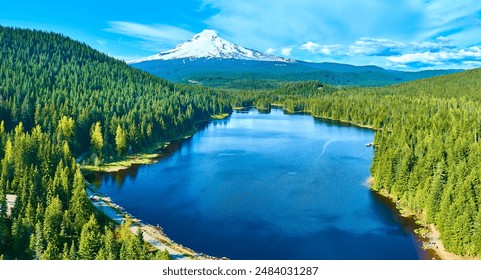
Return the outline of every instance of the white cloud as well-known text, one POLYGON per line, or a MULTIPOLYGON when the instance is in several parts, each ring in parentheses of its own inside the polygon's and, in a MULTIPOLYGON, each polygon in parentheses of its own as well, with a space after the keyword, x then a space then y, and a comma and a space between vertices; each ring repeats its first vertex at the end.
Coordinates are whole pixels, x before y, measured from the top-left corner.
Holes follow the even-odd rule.
POLYGON ((272 54, 276 52, 276 49, 272 48, 268 48, 265 52, 267 54, 272 54))
MULTIPOLYGON (((240 1, 222 0, 199 0, 199 5, 205 17, 201 19, 200 26, 218 30, 219 34, 226 39, 245 47, 299 59, 315 61, 332 61, 360 65, 373 62, 382 67, 394 65, 390 59, 406 59, 430 61, 431 65, 437 65, 436 57, 442 58, 442 52, 452 56, 462 50, 468 51, 469 47, 481 45, 481 0, 407 0, 403 1, 375 0, 362 1, 354 0, 323 1, 315 0, 244 0, 240 1)), ((124 35, 122 44, 134 46, 138 49, 153 51, 165 50, 191 37, 194 32, 170 25, 152 25, 121 21, 111 21, 106 31, 124 35)), ((416 69, 415 62, 404 64, 396 64, 410 69, 416 69)), ((458 61, 462 66, 475 64, 458 61)), ((114 46, 109 42, 109 47, 114 46)))
POLYGON ((377 62, 379 66, 389 66, 387 57, 399 57, 403 55, 429 53, 433 54, 442 52, 451 53, 463 48, 481 44, 481 5, 480 0, 415 0, 395 1, 385 0, 368 1, 348 0, 328 1, 310 0, 245 0, 241 1, 221 0, 201 0, 203 8, 214 12, 202 22, 211 28, 216 29, 229 40, 249 48, 265 50, 270 53, 280 53, 285 45, 293 48, 289 55, 298 59, 323 61, 332 60, 359 65, 370 61, 377 62))
POLYGON ((400 54, 408 45, 405 43, 388 39, 384 39, 366 38, 365 37, 356 41, 349 47, 349 51, 351 55, 357 55, 382 56, 388 56, 396 54, 400 54))
POLYGON ((321 45, 310 41, 306 43, 302 45, 301 45, 300 49, 309 51, 310 52, 314 54, 319 53, 327 56, 336 55, 343 55, 343 50, 344 46, 340 44, 328 45, 321 45))
POLYGON ((393 63, 400 65, 406 65, 415 64, 429 66, 452 65, 464 65, 469 68, 470 66, 474 67, 481 62, 481 46, 472 46, 474 47, 467 48, 447 50, 436 52, 431 52, 429 51, 417 53, 409 53, 398 56, 387 57, 387 60, 393 63))
POLYGON ((181 42, 190 38, 194 33, 190 31, 177 27, 169 25, 163 25, 159 24, 155 25, 147 25, 133 22, 115 21, 110 21, 109 23, 110 27, 105 29, 106 31, 123 35, 143 40, 142 45, 147 46, 150 48, 156 48, 156 52, 159 46, 166 45, 172 46, 174 44, 181 42))
POLYGON ((349 46, 349 53, 355 60, 361 56, 378 57, 385 57, 385 66, 408 69, 416 69, 420 68, 427 69, 430 67, 439 68, 443 67, 460 68, 469 68, 468 64, 463 64, 464 61, 475 61, 480 60, 480 52, 478 47, 464 48, 456 47, 451 39, 443 36, 439 36, 433 40, 417 42, 405 42, 388 39, 370 38, 361 38, 349 46))
POLYGON ((451 39, 448 38, 443 36, 438 36, 434 41, 416 42, 412 42, 411 45, 414 49, 416 51, 440 51, 444 49, 448 49, 455 48, 454 44, 453 44, 451 39))
MULTIPOLYGON (((345 47, 339 44, 329 45, 321 45, 310 41, 301 45, 299 49, 308 51, 312 54, 321 54, 324 56, 330 56, 340 58, 347 55, 350 56, 351 60, 362 61, 360 57, 381 57, 388 58, 386 66, 393 66, 392 62, 401 57, 401 60, 412 58, 413 55, 419 59, 426 53, 435 54, 442 51, 448 52, 457 49, 450 38, 440 36, 431 41, 413 42, 405 42, 382 38, 361 38, 357 40, 349 46, 347 52, 345 47)), ((408 67, 397 62, 396 67, 408 67)), ((435 59, 432 59, 434 65, 434 63, 435 59)))
POLYGON ((281 50, 281 54, 285 56, 290 56, 292 52, 293 49, 289 47, 285 47, 287 48, 282 48, 281 50))
POLYGON ((469 68, 481 67, 481 61, 463 61, 462 64, 467 66, 469 68))

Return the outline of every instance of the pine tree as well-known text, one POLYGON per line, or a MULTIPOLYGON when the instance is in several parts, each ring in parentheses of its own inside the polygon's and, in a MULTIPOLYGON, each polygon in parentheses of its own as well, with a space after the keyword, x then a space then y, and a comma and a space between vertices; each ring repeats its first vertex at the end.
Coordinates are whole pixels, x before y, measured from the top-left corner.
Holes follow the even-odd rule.
POLYGON ((92 125, 91 132, 91 146, 93 151, 96 152, 101 152, 103 147, 104 147, 104 141, 101 127, 100 122, 96 122, 96 123, 92 125))
POLYGON ((434 222, 437 213, 439 213, 439 207, 444 187, 446 183, 445 164, 443 159, 442 161, 438 163, 429 188, 429 192, 426 209, 427 217, 427 222, 434 222))
POLYGON ((62 254, 62 260, 69 260, 69 247, 67 243, 64 243, 62 254))
POLYGON ((155 255, 154 258, 156 260, 173 260, 172 256, 170 255, 166 249, 164 250, 158 250, 155 255))
POLYGON ((61 244, 60 235, 62 225, 63 215, 62 209, 62 205, 59 198, 56 197, 52 199, 52 201, 47 207, 45 213, 45 218, 43 226, 43 232, 45 240, 47 244, 47 249, 50 249, 50 255, 54 256, 60 252, 60 248, 61 244))
POLYGON ((72 260, 76 260, 78 259, 78 255, 77 250, 75 245, 75 241, 72 241, 72 243, 69 250, 69 259, 72 260))
POLYGON ((100 248, 97 254, 95 259, 98 260, 106 260, 107 258, 105 253, 104 248, 100 248))
POLYGON ((72 144, 73 139, 75 136, 75 122, 73 118, 65 116, 63 116, 58 123, 57 130, 57 142, 59 143, 63 143, 61 142, 65 141, 70 144, 72 144))
POLYGON ((90 260, 94 260, 97 254, 100 247, 99 236, 100 238, 99 227, 94 215, 92 214, 89 221, 82 227, 79 244, 79 249, 78 254, 81 259, 90 260))
POLYGON ((132 223, 130 218, 128 217, 127 216, 125 222, 122 223, 119 229, 120 239, 119 241, 121 245, 120 250, 120 259, 123 260, 139 260, 138 255, 136 249, 136 239, 130 230, 131 225, 132 223))
POLYGON ((107 227, 105 227, 105 233, 103 237, 104 241, 104 245, 103 246, 105 254, 105 259, 110 260, 117 260, 118 258, 119 250, 118 245, 113 232, 107 227))
POLYGON ((473 239, 474 247, 475 255, 476 253, 478 257, 481 257, 481 211, 478 211, 478 213, 475 220, 474 229, 473 239))
POLYGON ((35 230, 35 239, 33 240, 34 242, 34 251, 35 257, 36 259, 40 259, 44 250, 45 250, 45 240, 44 240, 42 227, 40 223, 41 222, 37 222, 35 230))
POLYGON ((52 243, 48 243, 48 244, 45 251, 44 252, 41 256, 41 259, 44 260, 57 260, 61 259, 62 256, 60 248, 52 243))
POLYGON ((116 145, 116 149, 119 155, 121 155, 125 153, 127 146, 127 140, 125 131, 122 129, 120 125, 118 125, 116 131, 115 141, 116 145))
POLYGON ((10 237, 10 231, 8 226, 7 213, 7 206, 5 190, 6 186, 4 185, 2 180, 0 178, 0 256, 6 250, 9 243, 10 237))
POLYGON ((20 259, 30 259, 31 255, 29 251, 30 245, 29 247, 30 236, 28 228, 24 219, 17 219, 13 221, 12 228, 12 242, 15 258, 20 259))
POLYGON ((73 230, 76 235, 80 234, 81 231, 84 224, 86 224, 89 218, 90 208, 91 210, 91 205, 86 194, 85 189, 85 183, 83 177, 79 168, 78 167, 74 176, 73 193, 70 202, 70 206, 68 212, 70 213, 73 230))
POLYGON ((143 260, 147 259, 145 242, 143 236, 143 232, 139 226, 137 229, 137 233, 134 240, 134 248, 136 252, 135 254, 137 259, 142 260, 143 260))

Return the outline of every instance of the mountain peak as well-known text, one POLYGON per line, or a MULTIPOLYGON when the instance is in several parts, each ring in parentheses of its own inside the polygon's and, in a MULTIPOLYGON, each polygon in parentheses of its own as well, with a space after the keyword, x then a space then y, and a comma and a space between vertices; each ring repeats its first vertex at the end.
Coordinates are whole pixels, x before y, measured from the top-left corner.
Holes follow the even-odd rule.
POLYGON ((292 62, 292 60, 265 54, 260 52, 242 47, 232 43, 218 36, 215 30, 206 29, 195 35, 189 40, 177 46, 173 49, 154 55, 144 58, 127 62, 130 64, 138 63, 147 61, 156 60, 191 59, 205 58, 210 59, 214 58, 223 59, 255 60, 264 61, 292 62))
POLYGON ((218 37, 217 32, 216 30, 206 29, 203 30, 203 31, 195 35, 194 35, 193 39, 200 38, 200 37, 213 38, 218 37))

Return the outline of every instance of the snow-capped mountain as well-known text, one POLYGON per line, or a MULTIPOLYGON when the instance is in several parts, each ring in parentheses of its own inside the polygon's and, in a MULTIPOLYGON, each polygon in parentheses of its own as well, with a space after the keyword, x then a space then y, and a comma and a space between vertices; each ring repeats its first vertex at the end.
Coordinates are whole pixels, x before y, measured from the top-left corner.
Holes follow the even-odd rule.
POLYGON ((374 66, 355 66, 346 64, 328 63, 312 63, 288 59, 266 54, 239 46, 219 37, 214 30, 204 30, 189 40, 179 45, 173 49, 144 58, 127 62, 134 67, 174 82, 199 84, 212 87, 239 88, 265 87, 270 88, 278 87, 280 83, 291 81, 317 80, 326 83, 339 85, 372 86, 381 86, 444 74, 450 71, 440 71, 406 72, 387 70, 374 66))
POLYGON ((203 30, 202 32, 193 36, 193 38, 179 45, 173 49, 140 59, 130 61, 127 63, 132 64, 149 61, 158 60, 191 59, 208 58, 232 59, 261 61, 282 62, 294 62, 292 60, 266 54, 239 46, 219 37, 215 30, 203 30))

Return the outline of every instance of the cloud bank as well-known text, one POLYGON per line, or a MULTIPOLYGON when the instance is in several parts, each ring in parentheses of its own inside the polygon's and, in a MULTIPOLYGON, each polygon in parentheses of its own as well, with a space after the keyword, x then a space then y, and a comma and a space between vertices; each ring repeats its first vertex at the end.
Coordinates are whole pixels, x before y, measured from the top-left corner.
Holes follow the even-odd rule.
POLYGON ((348 46, 340 45, 322 45, 309 41, 298 48, 314 54, 321 54, 327 57, 331 56, 340 57, 344 56, 355 57, 359 56, 370 57, 379 57, 385 61, 385 65, 400 68, 443 68, 444 66, 458 68, 466 68, 479 67, 481 64, 481 46, 473 46, 466 48, 462 48, 456 47, 450 38, 439 36, 432 41, 414 42, 401 42, 388 39, 368 38, 361 38, 348 46))
POLYGON ((469 67, 469 65, 480 65, 481 61, 481 46, 474 46, 469 48, 464 49, 452 49, 448 51, 444 51, 434 52, 428 51, 420 53, 409 53, 398 56, 388 57, 387 60, 397 65, 403 65, 430 66, 449 65, 453 65, 460 64, 469 67))
MULTIPOLYGON (((322 62, 327 61, 359 65, 374 64, 382 67, 407 69, 464 68, 478 67, 480 60, 478 50, 481 44, 481 0, 407 0, 403 1, 375 0, 360 1, 356 0, 321 1, 315 0, 245 0, 241 1, 221 0, 198 0, 199 18, 194 20, 190 17, 189 22, 198 21, 197 25, 167 24, 144 24, 126 21, 109 21, 107 31, 129 37, 132 43, 144 49, 157 52, 171 48, 205 28, 215 29, 221 37, 248 48, 259 50, 263 50, 267 53, 301 60, 322 62)), ((183 9, 180 3, 178 9, 183 9)))
POLYGON ((340 0, 335 2, 312 0, 266 0, 262 1, 252 0, 235 1, 223 0, 202 0, 203 7, 217 10, 215 14, 203 22, 225 35, 228 39, 251 48, 268 50, 272 54, 282 55, 287 53, 294 58, 315 61, 336 61, 357 64, 374 64, 384 67, 417 68, 422 67, 441 68, 445 66, 461 68, 468 68, 478 64, 479 58, 476 54, 476 49, 481 43, 481 14, 481 0, 440 0, 372 1, 340 0), (285 52, 290 47, 291 52, 285 52))

